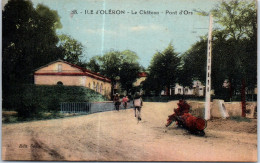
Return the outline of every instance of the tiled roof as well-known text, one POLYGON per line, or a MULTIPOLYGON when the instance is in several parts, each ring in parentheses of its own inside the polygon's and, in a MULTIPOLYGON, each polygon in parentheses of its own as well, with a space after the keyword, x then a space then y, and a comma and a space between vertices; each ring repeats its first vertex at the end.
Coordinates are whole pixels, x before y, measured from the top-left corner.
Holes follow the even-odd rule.
POLYGON ((53 62, 50 62, 50 63, 39 68, 34 71, 36 71, 44 67, 46 67, 54 63, 58 62, 62 62, 70 65, 71 66, 81 70, 83 72, 81 73, 76 73, 60 72, 54 72, 38 73, 34 73, 34 75, 53 75, 70 76, 89 76, 96 79, 108 82, 112 82, 110 81, 112 80, 100 74, 89 70, 76 65, 62 60, 57 60, 53 62))

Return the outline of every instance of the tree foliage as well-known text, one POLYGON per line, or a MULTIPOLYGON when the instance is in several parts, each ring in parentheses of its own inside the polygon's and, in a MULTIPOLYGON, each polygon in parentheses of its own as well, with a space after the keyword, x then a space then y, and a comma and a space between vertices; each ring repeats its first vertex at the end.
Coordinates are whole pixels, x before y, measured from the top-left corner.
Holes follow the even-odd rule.
POLYGON ((140 65, 136 62, 133 63, 129 62, 123 62, 121 66, 120 72, 119 77, 120 75, 120 79, 121 87, 128 92, 127 93, 127 94, 132 90, 133 86, 133 84, 136 80, 138 76, 138 74, 140 71, 140 65))
POLYGON ((74 39, 70 36, 63 34, 58 36, 59 38, 59 43, 58 43, 60 48, 62 49, 62 53, 63 57, 62 59, 71 63, 75 64, 79 64, 80 60, 81 55, 82 57, 83 51, 83 45, 81 43, 74 39))
POLYGON ((215 19, 216 19, 216 23, 220 24, 223 28, 221 31, 223 32, 226 38, 232 38, 236 40, 238 40, 242 38, 250 38, 250 36, 254 35, 254 33, 256 29, 256 1, 247 1, 237 0, 234 0, 230 1, 224 1, 216 6, 211 12, 215 19))
POLYGON ((207 52, 207 40, 206 40, 203 38, 202 37, 200 41, 195 43, 192 47, 181 56, 182 62, 182 66, 181 70, 179 74, 178 82, 180 85, 187 86, 191 87, 194 80, 198 80, 202 82, 205 82, 206 74, 206 61, 205 56, 207 52))
POLYGON ((101 65, 99 64, 101 64, 99 60, 99 56, 94 56, 91 58, 90 59, 86 66, 88 69, 94 72, 100 73, 101 69, 101 65))
POLYGON ((80 63, 79 57, 82 53, 83 48, 81 44, 69 36, 65 35, 57 36, 56 30, 62 27, 57 11, 49 9, 48 7, 41 4, 37 5, 35 9, 31 1, 19 0, 9 0, 7 4, 4 7, 3 14, 3 84, 5 89, 11 84, 32 83, 32 74, 35 69, 57 59, 63 59, 76 64, 80 63))
POLYGON ((3 15, 3 85, 8 85, 12 83, 26 83, 30 82, 32 78, 31 78, 30 74, 32 74, 33 70, 43 65, 60 57, 60 49, 56 45, 59 39, 56 34, 56 29, 61 27, 60 19, 56 11, 51 10, 47 7, 41 4, 36 7, 36 9, 33 8, 33 4, 29 1, 17 0, 11 0, 4 6, 3 15))
POLYGON ((146 91, 153 90, 154 90, 158 95, 162 89, 163 91, 165 87, 169 89, 171 85, 176 83, 178 78, 177 74, 179 74, 180 66, 181 61, 178 55, 179 54, 175 52, 172 44, 169 44, 167 48, 162 52, 157 52, 153 57, 151 63, 149 67, 149 75, 145 84, 146 90, 146 91))
POLYGON ((101 65, 101 73, 105 75, 111 79, 114 84, 115 82, 117 77, 119 76, 121 64, 122 62, 122 54, 118 51, 111 51, 107 53, 103 55, 103 56, 99 58, 101 65))

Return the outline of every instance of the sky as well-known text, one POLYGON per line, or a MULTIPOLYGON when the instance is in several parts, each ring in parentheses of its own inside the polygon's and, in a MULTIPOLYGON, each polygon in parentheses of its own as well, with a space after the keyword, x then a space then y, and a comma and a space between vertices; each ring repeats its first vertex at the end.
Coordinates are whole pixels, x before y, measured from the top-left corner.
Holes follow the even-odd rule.
POLYGON ((171 43, 173 44, 175 51, 181 54, 191 48, 191 46, 203 36, 207 34, 209 25, 209 17, 199 16, 194 11, 194 9, 208 11, 214 7, 220 0, 146 0, 64 0, 32 0, 34 6, 41 3, 58 12, 63 27, 57 30, 57 34, 66 34, 82 43, 84 47, 84 55, 82 59, 86 60, 96 55, 102 55, 111 50, 119 50, 117 51, 130 50, 136 52, 139 57, 139 63, 146 68, 148 67, 153 56, 158 51, 162 51, 171 43), (125 12, 124 14, 104 14, 100 13, 100 10, 111 10, 115 11, 119 10, 125 12), (144 14, 144 11, 158 12, 156 14, 144 14), (85 10, 93 10, 93 14, 85 14, 85 10), (77 14, 71 14, 72 10, 77 10, 77 14), (131 14, 136 12, 138 14, 131 14))

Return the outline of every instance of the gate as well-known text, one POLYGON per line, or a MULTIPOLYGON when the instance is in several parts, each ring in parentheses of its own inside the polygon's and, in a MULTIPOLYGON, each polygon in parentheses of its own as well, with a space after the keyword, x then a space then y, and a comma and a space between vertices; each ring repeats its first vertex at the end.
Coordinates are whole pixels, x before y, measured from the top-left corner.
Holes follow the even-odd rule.
POLYGON ((91 103, 87 102, 61 102, 60 105, 61 111, 60 109, 61 113, 90 113, 91 111, 91 103))

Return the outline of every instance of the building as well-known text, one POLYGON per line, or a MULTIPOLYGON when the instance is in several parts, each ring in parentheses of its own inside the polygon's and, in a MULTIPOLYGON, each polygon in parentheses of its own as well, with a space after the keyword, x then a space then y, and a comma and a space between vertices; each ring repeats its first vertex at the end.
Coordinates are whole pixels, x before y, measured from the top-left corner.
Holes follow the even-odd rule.
POLYGON ((200 81, 194 81, 193 84, 192 88, 186 87, 182 88, 184 87, 182 86, 177 83, 174 88, 174 94, 176 95, 180 94, 178 95, 189 95, 200 96, 204 96, 205 94, 205 86, 203 85, 202 84, 200 81))
POLYGON ((193 95, 194 91, 194 90, 188 87, 183 88, 183 86, 182 86, 177 83, 174 88, 174 94, 176 95, 180 94, 178 95, 193 95))
POLYGON ((111 80, 108 78, 99 74, 78 66, 62 60, 58 60, 53 62, 52 62, 39 68, 34 72, 34 83, 37 85, 57 85, 57 84, 69 86, 81 86, 89 88, 96 91, 97 92, 108 97, 110 97, 111 93, 111 80))
MULTIPOLYGON (((193 81, 193 83, 192 88, 186 87, 182 88, 184 87, 182 86, 177 83, 175 85, 171 86, 170 93, 169 95, 187 95, 200 96, 204 96, 205 94, 205 86, 199 81, 193 81)), ((166 90, 162 90, 161 95, 166 95, 166 90)))

